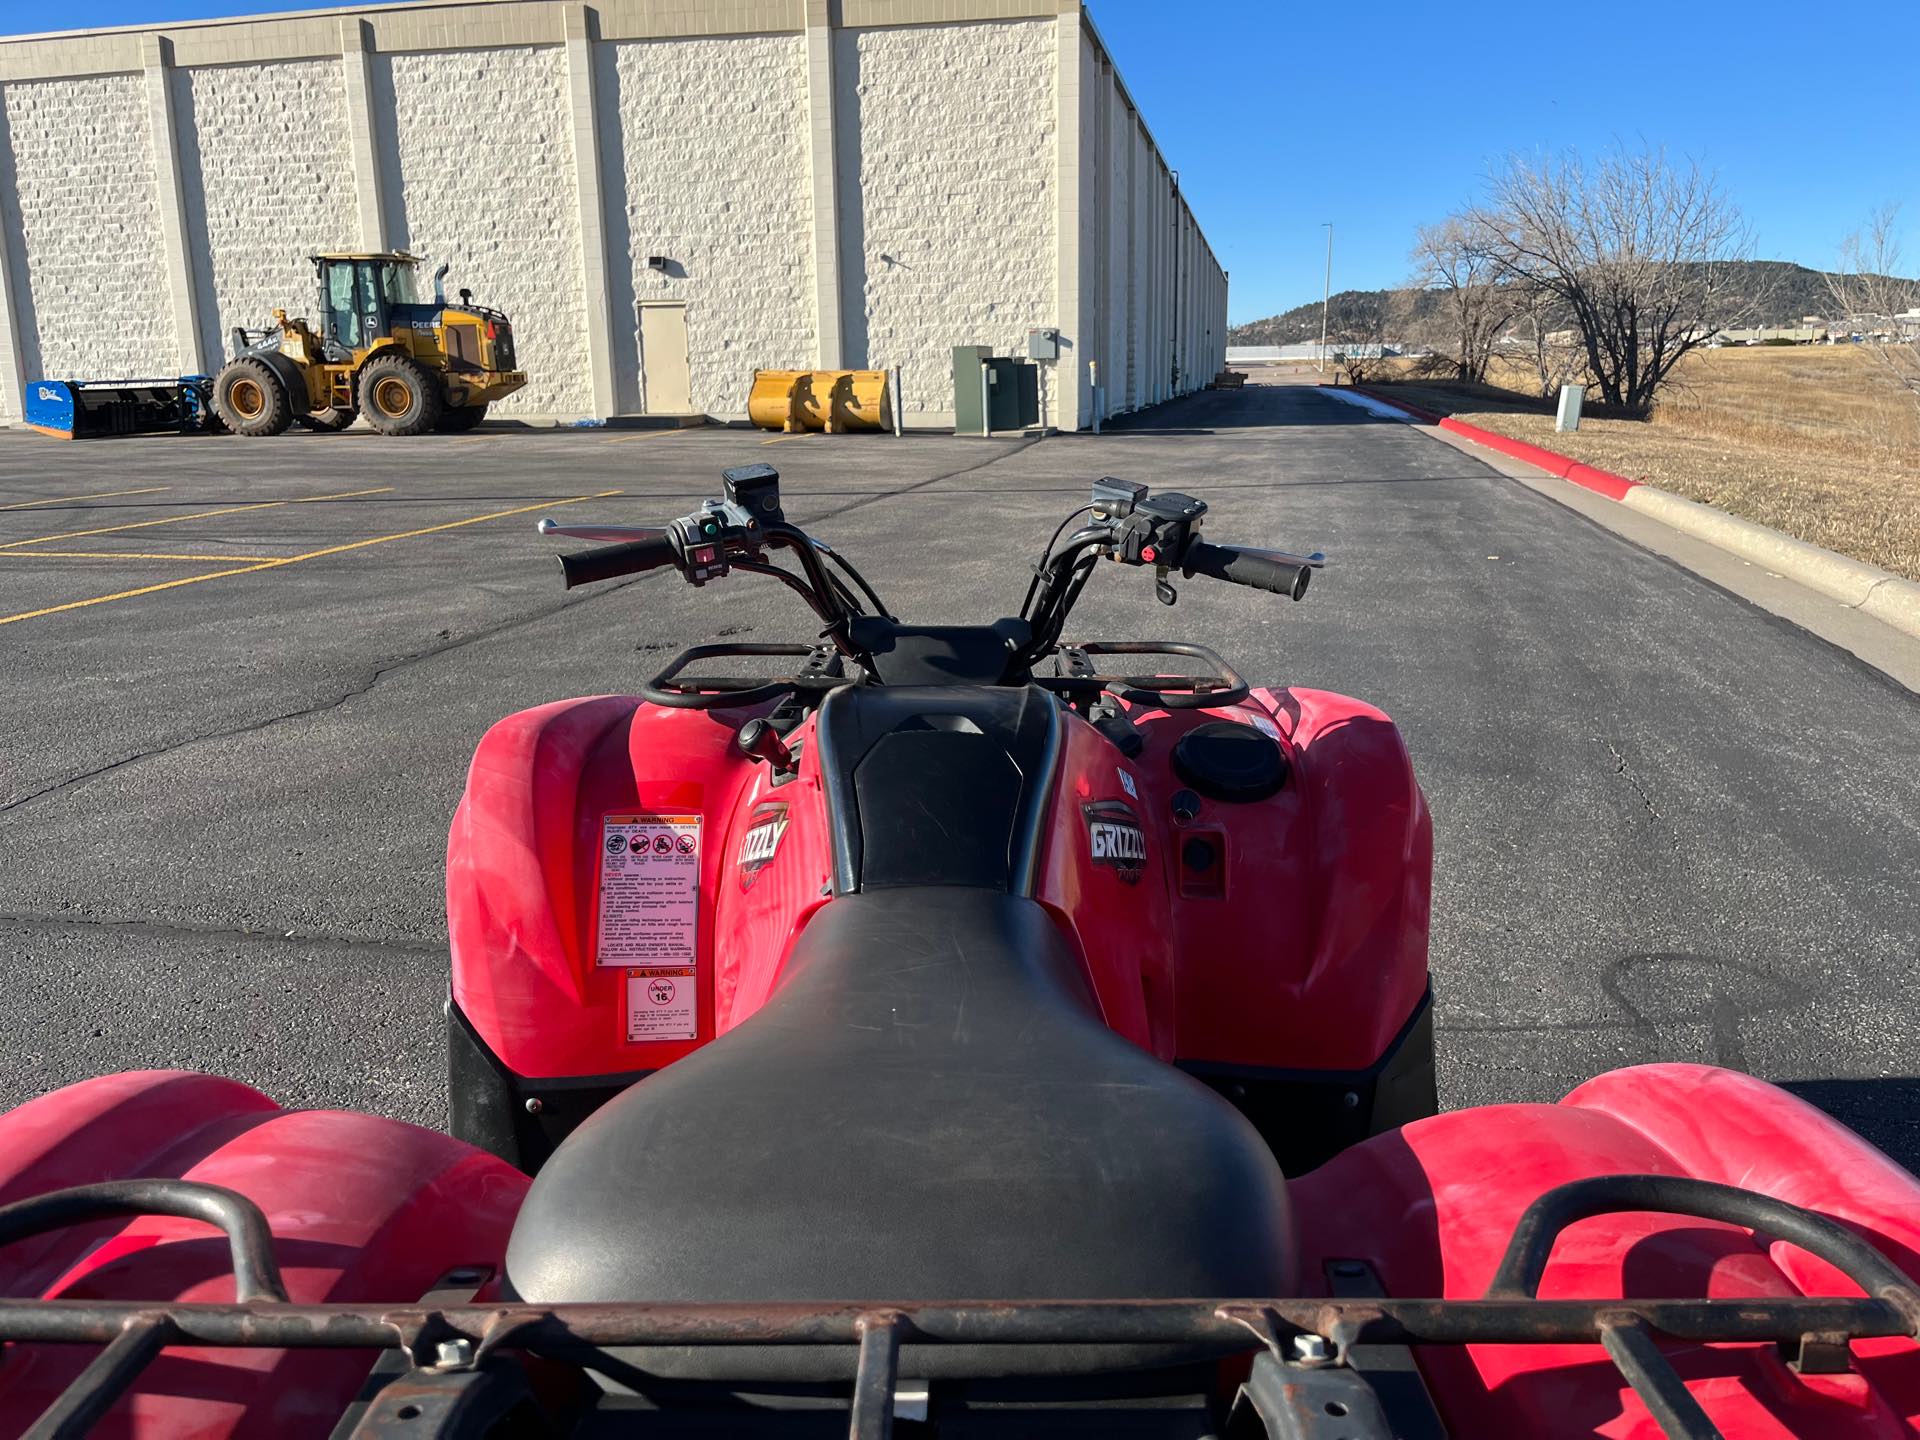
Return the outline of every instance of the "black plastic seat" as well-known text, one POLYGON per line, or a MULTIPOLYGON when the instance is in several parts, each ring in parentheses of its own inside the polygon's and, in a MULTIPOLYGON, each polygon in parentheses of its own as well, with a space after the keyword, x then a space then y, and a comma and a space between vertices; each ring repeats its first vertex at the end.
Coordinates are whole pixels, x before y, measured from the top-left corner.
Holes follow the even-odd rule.
MULTIPOLYGON (((1160 1298, 1291 1294, 1295 1286, 1293 1238, 1284 1179, 1257 1132, 1221 1097, 1107 1030, 1095 1012, 1074 957, 1038 903, 991 890, 924 887, 849 896, 828 903, 799 938, 785 983, 751 1021, 609 1102, 563 1143, 539 1175, 517 1221, 506 1266, 513 1292, 538 1302, 1160 1298)), ((638 1351, 625 1358, 655 1374, 817 1379, 851 1372, 852 1351, 638 1351)), ((1145 1363, 1146 1352, 1060 1347, 1059 1368, 1145 1363)), ((941 1352, 903 1359, 904 1374, 941 1374, 941 1352)), ((1015 1369, 1055 1368, 1026 1355, 1015 1369)))

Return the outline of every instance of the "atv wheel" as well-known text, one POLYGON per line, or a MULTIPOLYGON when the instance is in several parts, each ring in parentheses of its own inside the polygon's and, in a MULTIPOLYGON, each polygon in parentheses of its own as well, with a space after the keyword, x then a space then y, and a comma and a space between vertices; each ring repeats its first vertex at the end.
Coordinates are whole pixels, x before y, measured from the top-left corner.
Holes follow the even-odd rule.
POLYGON ((287 430, 292 420, 291 404, 279 378, 265 361, 255 358, 241 358, 230 363, 220 373, 213 388, 212 407, 219 420, 235 434, 248 437, 279 435, 287 430))
POLYGON ((435 428, 442 433, 453 433, 470 431, 477 428, 483 421, 489 405, 483 404, 444 409, 440 415, 435 428))
POLYGON ((297 417, 297 423, 316 432, 335 433, 349 428, 359 416, 357 410, 350 408, 332 407, 297 417))
POLYGON ((444 399, 438 378, 416 361, 406 355, 386 354, 369 361, 362 371, 360 381, 360 410, 379 433, 397 436, 419 435, 433 429, 443 410, 444 399))

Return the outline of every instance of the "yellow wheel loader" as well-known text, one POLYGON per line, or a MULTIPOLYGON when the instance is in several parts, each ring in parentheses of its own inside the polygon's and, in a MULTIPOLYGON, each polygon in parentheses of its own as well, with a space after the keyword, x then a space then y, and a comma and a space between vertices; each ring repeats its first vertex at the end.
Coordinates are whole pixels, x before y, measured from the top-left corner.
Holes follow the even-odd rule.
POLYGON ((312 257, 319 285, 319 330, 277 308, 272 328, 232 331, 234 354, 213 380, 211 407, 223 425, 242 436, 277 435, 296 422, 319 431, 345 430, 362 413, 374 429, 391 436, 469 430, 480 424, 490 403, 524 387, 527 376, 516 368, 511 325, 505 313, 472 303, 470 290, 460 290, 458 303, 447 302, 442 286, 445 264, 435 274, 432 302, 416 302, 413 279, 420 257, 403 252, 321 254, 312 257))

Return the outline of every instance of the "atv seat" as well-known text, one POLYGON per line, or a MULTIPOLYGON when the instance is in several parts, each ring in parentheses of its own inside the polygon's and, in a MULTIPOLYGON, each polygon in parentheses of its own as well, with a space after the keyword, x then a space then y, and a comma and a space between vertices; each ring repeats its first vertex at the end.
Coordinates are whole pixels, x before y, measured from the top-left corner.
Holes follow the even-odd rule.
MULTIPOLYGON (((917 886, 845 896, 825 906, 799 936, 782 986, 750 1021, 610 1101, 566 1140, 539 1174, 517 1220, 506 1264, 510 1289, 528 1301, 892 1301, 1285 1295, 1295 1292, 1294 1243, 1284 1179, 1257 1132, 1220 1096, 1109 1031, 1097 1016, 1075 958, 1037 902, 985 889, 917 886)), ((773 1347, 634 1352, 625 1357, 652 1374, 747 1379, 829 1379, 852 1374, 853 1350, 773 1347)), ((1023 1371, 1167 1362, 1167 1352, 1074 1346, 1018 1362, 1023 1371)), ((903 1374, 940 1374, 940 1349, 907 1347, 903 1374)))

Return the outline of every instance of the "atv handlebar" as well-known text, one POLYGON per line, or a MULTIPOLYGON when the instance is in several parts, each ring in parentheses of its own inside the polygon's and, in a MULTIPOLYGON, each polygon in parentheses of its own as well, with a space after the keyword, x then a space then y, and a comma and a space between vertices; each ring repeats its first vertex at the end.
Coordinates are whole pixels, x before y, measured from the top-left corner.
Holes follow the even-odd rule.
POLYGON ((1188 577, 1199 574, 1300 600, 1306 592, 1313 570, 1323 566, 1326 558, 1320 553, 1304 556, 1206 542, 1197 538, 1189 543, 1180 560, 1180 570, 1188 577))
MULTIPOLYGON (((780 503, 777 471, 761 463, 723 472, 725 496, 664 527, 559 524, 549 518, 540 522, 539 533, 615 543, 559 557, 566 588, 673 567, 695 587, 738 571, 767 575, 795 590, 826 624, 820 635, 842 654, 866 663, 852 626, 870 602, 878 618, 893 618, 860 573, 833 549, 785 521, 780 503), (774 549, 793 551, 802 574, 769 563, 774 549)), ((1009 658, 1010 671, 1018 674, 1058 650, 1067 618, 1101 559, 1155 570, 1157 598, 1170 605, 1178 599, 1168 574, 1200 575, 1300 599, 1325 557, 1213 544, 1199 539, 1206 503, 1175 491, 1156 495, 1145 485, 1108 477, 1093 483, 1091 501, 1056 530, 1034 572, 1020 615, 1029 637, 1009 658), (1062 541, 1062 533, 1082 514, 1088 520, 1062 541)))

